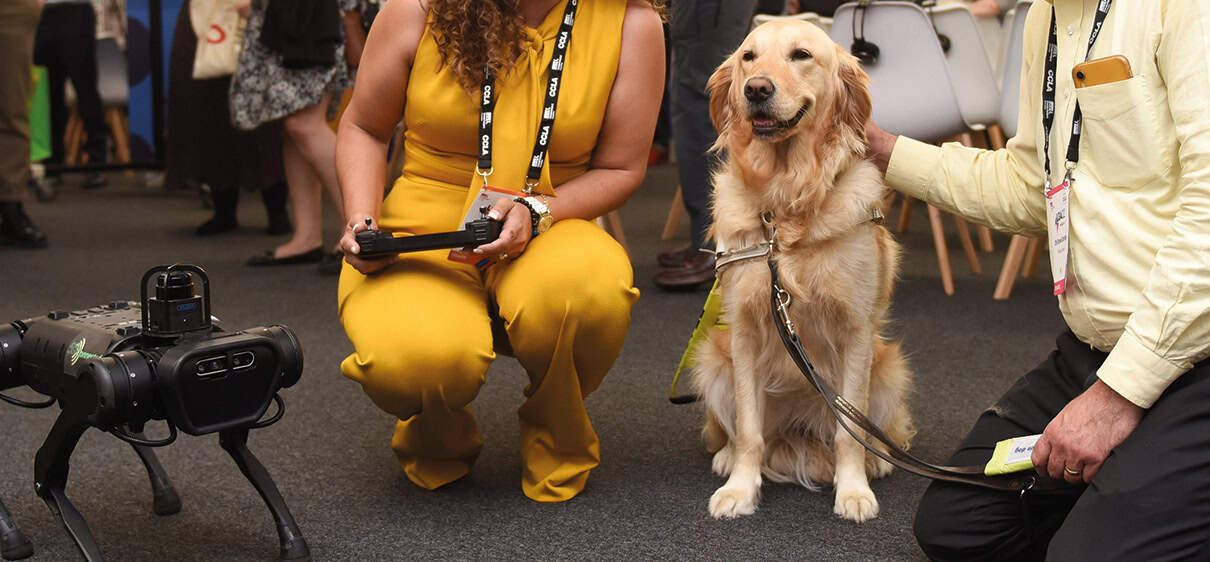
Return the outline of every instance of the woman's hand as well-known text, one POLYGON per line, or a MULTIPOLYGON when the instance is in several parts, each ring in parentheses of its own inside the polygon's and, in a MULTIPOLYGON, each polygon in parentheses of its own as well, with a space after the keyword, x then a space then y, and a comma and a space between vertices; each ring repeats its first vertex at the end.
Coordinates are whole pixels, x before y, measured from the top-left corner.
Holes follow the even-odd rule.
POLYGON ((495 241, 480 246, 474 249, 474 253, 500 260, 517 258, 524 252, 531 238, 533 227, 531 212, 528 207, 508 198, 498 200, 488 214, 488 218, 502 222, 500 237, 495 241))
POLYGON ((344 253, 344 260, 362 274, 369 275, 385 268, 397 262, 397 256, 392 256, 380 259, 366 260, 357 256, 360 250, 355 238, 356 234, 366 230, 377 229, 377 222, 372 217, 368 217, 350 219, 339 243, 340 250, 344 253), (368 226, 366 219, 370 219, 368 226))

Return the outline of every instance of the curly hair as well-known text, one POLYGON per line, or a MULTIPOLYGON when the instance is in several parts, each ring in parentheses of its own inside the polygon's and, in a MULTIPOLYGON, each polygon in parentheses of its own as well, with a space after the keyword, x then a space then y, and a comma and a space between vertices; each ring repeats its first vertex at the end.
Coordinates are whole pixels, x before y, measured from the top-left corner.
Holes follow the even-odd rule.
MULTIPOLYGON (((525 34, 523 30, 524 23, 518 5, 521 0, 428 0, 428 10, 431 17, 430 24, 443 65, 449 65, 457 77, 459 84, 469 92, 474 92, 481 85, 485 65, 496 75, 504 73, 521 54, 525 34)), ((663 15, 665 0, 648 0, 654 9, 663 15)))

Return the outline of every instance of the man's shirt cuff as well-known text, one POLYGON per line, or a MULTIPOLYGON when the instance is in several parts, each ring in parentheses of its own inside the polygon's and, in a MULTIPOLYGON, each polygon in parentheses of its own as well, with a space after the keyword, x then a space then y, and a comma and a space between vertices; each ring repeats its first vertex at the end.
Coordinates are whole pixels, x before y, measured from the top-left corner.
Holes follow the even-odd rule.
POLYGON ((1158 355, 1144 344, 1127 329, 1123 333, 1106 360, 1099 369, 1097 375, 1104 383, 1126 399, 1143 408, 1150 408, 1158 398, 1175 379, 1189 370, 1193 366, 1176 364, 1158 355))
POLYGON ((941 148, 900 135, 893 148, 886 175, 886 181, 893 188, 918 199, 931 200, 927 195, 933 186, 935 174, 941 158, 941 148))

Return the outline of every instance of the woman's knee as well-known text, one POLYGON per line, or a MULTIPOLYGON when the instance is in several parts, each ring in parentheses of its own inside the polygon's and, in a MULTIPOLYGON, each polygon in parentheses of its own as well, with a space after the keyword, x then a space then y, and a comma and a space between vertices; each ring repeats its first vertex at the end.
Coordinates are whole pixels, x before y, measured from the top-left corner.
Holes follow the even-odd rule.
POLYGON ((554 316, 572 316, 581 323, 628 326, 630 309, 637 299, 637 290, 633 288, 633 270, 625 252, 613 238, 592 223, 581 220, 566 220, 558 223, 548 233, 559 237, 560 247, 556 249, 540 248, 543 254, 542 279, 538 290, 530 293, 526 306, 535 313, 555 321, 554 316))
POLYGON ((492 357, 491 349, 481 350, 449 345, 418 346, 397 345, 371 349, 360 349, 348 357, 342 365, 342 372, 362 385, 364 391, 378 407, 402 419, 406 419, 421 412, 426 405, 438 401, 448 408, 460 408, 470 403, 477 394, 484 381, 484 375, 492 357))

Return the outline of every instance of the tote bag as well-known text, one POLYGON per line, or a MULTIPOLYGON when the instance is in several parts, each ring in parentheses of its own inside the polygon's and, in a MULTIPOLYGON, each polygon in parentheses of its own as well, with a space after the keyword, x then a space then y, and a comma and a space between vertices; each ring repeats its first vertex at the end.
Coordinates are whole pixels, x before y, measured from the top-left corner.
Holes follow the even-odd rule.
POLYGON ((235 0, 190 0, 190 15, 193 28, 198 39, 194 62, 193 79, 206 79, 232 75, 237 67, 242 44, 245 22, 238 13, 235 0))

